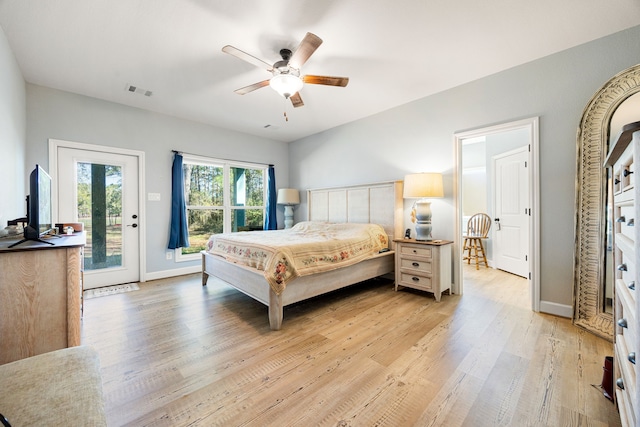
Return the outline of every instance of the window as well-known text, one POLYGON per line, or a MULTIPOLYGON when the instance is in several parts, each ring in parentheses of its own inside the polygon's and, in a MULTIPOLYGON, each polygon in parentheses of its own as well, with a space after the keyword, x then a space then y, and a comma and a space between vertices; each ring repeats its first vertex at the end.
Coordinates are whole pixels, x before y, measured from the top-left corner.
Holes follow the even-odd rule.
POLYGON ((266 180, 267 166, 232 162, 184 155, 183 168, 190 247, 179 249, 177 260, 189 260, 195 258, 198 253, 205 248, 209 237, 215 233, 262 230, 264 222, 266 199, 266 180))

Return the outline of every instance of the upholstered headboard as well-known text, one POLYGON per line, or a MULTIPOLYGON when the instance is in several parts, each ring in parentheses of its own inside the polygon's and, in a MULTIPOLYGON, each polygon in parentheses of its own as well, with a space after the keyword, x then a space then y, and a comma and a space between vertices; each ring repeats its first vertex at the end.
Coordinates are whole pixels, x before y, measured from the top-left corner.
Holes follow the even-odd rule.
POLYGON ((395 248, 391 240, 403 237, 403 199, 402 195, 403 181, 394 181, 372 184, 330 188, 313 189, 307 191, 308 211, 308 220, 315 221, 325 221, 337 223, 353 222, 358 223, 375 223, 380 225, 384 228, 390 239, 390 248, 395 248))

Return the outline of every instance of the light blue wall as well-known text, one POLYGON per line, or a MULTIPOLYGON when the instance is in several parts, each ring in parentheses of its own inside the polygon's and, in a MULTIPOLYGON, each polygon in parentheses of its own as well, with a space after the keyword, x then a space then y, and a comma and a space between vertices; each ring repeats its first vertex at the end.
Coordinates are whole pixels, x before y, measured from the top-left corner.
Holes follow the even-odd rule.
MULTIPOLYGON (((576 132, 584 107, 597 90, 614 75, 640 61, 640 26, 633 28, 416 101, 367 118, 314 135, 290 144, 291 184, 299 189, 402 179, 406 173, 424 171, 444 172, 445 176, 445 199, 432 203, 434 232, 439 238, 454 239, 455 217, 452 186, 454 165, 453 133, 536 116, 540 116, 541 234, 541 301, 571 307, 573 303, 574 214, 576 159, 576 132)), ((296 221, 306 216, 306 199, 296 212, 296 221)), ((384 96, 384 93, 372 93, 371 96, 384 96)))
POLYGON ((4 228, 8 220, 24 216, 26 212, 25 189, 27 177, 25 171, 26 123, 26 106, 25 83, 16 60, 5 36, 4 31, 0 27, 0 186, 0 228, 4 228))
POLYGON ((124 148, 145 152, 146 168, 146 193, 160 193, 161 201, 148 201, 145 194, 146 212, 146 229, 147 273, 152 277, 160 277, 166 274, 170 275, 169 270, 200 266, 201 261, 178 263, 165 257, 169 234, 172 150, 212 157, 275 165, 277 186, 287 186, 289 177, 287 144, 180 119, 148 111, 31 84, 27 84, 27 164, 38 163, 48 165, 48 139, 53 139, 124 148))

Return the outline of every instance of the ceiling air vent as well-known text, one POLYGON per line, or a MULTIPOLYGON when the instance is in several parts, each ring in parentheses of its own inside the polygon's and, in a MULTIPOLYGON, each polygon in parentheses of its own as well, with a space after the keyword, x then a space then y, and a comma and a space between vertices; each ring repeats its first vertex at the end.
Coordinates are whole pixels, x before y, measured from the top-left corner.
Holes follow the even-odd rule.
POLYGON ((133 85, 127 84, 126 89, 129 93, 130 92, 143 95, 149 97, 152 95, 152 91, 147 90, 133 85))

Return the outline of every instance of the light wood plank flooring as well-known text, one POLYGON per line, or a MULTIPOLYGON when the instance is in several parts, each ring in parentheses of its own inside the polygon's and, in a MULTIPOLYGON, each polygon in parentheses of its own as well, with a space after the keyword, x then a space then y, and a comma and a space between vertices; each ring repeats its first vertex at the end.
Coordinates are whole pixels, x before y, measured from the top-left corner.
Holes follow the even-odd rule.
POLYGON ((266 307, 212 277, 207 287, 200 286, 200 274, 142 283, 139 291, 85 300, 82 343, 94 346, 100 354, 109 426, 591 426, 618 426, 620 421, 615 408, 593 385, 601 382, 604 356, 612 354, 612 344, 573 326, 570 320, 531 312, 526 281, 495 269, 465 269, 465 296, 444 295, 438 304, 430 294, 410 290, 394 291, 390 280, 375 280, 285 308, 282 331, 270 331, 266 307))

